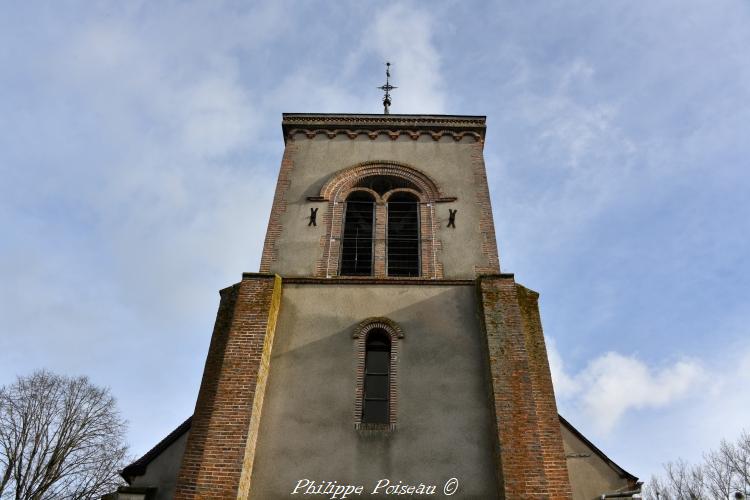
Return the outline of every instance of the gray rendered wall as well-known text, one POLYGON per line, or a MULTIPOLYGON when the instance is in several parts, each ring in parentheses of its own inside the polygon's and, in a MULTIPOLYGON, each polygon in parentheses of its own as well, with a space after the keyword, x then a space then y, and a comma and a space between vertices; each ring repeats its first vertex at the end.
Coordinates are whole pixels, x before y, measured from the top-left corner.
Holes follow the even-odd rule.
POLYGON ((485 366, 476 309, 475 289, 471 286, 377 285, 286 285, 284 289, 257 447, 252 483, 252 497, 265 499, 288 498, 298 480, 335 481, 371 488, 381 478, 412 484, 437 484, 440 489, 452 476, 459 480, 460 490, 453 498, 494 498, 497 492, 493 454, 493 433, 484 374, 485 366), (373 316, 385 316, 401 324, 406 337, 399 340, 397 430, 390 434, 363 435, 354 428, 355 368, 355 341, 351 332, 360 321, 373 316))
POLYGON ((622 477, 585 443, 561 424, 561 430, 565 452, 568 457, 567 464, 574 500, 589 500, 598 499, 603 494, 611 493, 618 490, 623 491, 628 490, 628 480, 622 477))
POLYGON ((318 196, 321 188, 336 172, 365 161, 378 160, 402 162, 414 167, 431 177, 446 196, 456 196, 458 201, 436 204, 436 215, 443 222, 436 238, 442 241, 442 251, 438 253, 438 259, 443 261, 445 278, 475 278, 474 265, 487 266, 487 260, 481 251, 481 234, 479 228, 480 211, 477 202, 477 186, 474 178, 472 154, 477 154, 481 146, 468 136, 458 142, 447 136, 437 141, 425 135, 415 141, 403 135, 394 141, 383 135, 373 140, 361 135, 354 140, 340 134, 331 139, 321 134, 310 140, 303 134, 296 134, 294 140, 289 140, 288 145, 298 149, 292 156, 294 166, 291 175, 291 184, 287 193, 287 208, 281 219, 283 230, 276 242, 278 259, 269 270, 284 277, 313 275, 316 263, 323 253, 319 239, 325 235, 326 226, 321 223, 328 208, 328 203, 306 201, 308 196, 318 196), (317 227, 307 227, 311 207, 319 207, 317 227), (446 227, 449 209, 458 209, 455 229, 446 227))
POLYGON ((189 432, 185 432, 149 464, 144 475, 138 477, 133 481, 132 486, 141 487, 157 487, 156 500, 170 500, 173 498, 175 485, 185 448, 189 432))

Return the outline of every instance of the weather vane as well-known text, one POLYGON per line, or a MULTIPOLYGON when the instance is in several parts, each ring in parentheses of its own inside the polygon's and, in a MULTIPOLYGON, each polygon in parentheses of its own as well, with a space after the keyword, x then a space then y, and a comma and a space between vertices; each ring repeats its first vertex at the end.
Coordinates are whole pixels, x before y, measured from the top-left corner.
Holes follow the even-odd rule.
POLYGON ((386 93, 383 98, 384 114, 389 114, 389 109, 391 102, 390 91, 397 88, 397 87, 390 85, 389 81, 390 75, 390 69, 391 63, 386 61, 386 84, 378 88, 386 93))

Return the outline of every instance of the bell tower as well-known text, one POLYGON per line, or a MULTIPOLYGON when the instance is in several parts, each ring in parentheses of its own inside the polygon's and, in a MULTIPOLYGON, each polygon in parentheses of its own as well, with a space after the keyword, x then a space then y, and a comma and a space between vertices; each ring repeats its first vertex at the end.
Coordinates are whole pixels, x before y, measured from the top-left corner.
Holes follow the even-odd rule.
POLYGON ((376 498, 386 493, 378 484, 419 488, 433 486, 439 498, 448 482, 455 479, 455 498, 566 499, 572 495, 535 292, 516 283, 513 274, 501 273, 483 153, 486 126, 484 116, 327 114, 283 114, 282 126, 285 148, 258 273, 245 273, 240 282, 221 291, 221 301, 175 492, 175 499, 276 499, 304 493, 322 498, 326 485, 362 486, 361 498, 376 498))

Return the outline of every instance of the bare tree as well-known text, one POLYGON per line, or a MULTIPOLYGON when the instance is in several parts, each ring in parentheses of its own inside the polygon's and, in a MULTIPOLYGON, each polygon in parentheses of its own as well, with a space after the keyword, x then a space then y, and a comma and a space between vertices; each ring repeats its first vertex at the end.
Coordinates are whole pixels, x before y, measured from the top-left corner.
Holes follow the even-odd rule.
MULTIPOLYGON (((735 491, 732 469, 723 452, 719 451, 711 451, 704 456, 704 468, 707 480, 707 488, 712 498, 720 498, 725 499, 730 498, 735 491)), ((726 442, 722 440, 722 449, 726 442)))
POLYGON ((644 490, 644 498, 651 500, 697 500, 701 499, 724 500, 747 499, 750 492, 750 434, 743 432, 736 443, 730 443, 725 440, 721 442, 719 449, 705 453, 702 464, 692 466, 681 460, 665 464, 665 478, 653 477, 644 490))
POLYGON ((737 491, 742 492, 746 497, 750 492, 750 434, 743 432, 736 443, 730 443, 722 441, 719 452, 727 464, 727 468, 731 471, 731 483, 733 488, 737 491))
POLYGON ((0 387, 0 499, 30 500, 65 499, 98 499, 101 495, 115 489, 120 482, 117 473, 122 468, 127 449, 124 443, 125 423, 117 411, 114 400, 109 391, 92 385, 86 377, 73 378, 55 375, 46 371, 38 371, 28 377, 20 377, 11 385, 0 387))

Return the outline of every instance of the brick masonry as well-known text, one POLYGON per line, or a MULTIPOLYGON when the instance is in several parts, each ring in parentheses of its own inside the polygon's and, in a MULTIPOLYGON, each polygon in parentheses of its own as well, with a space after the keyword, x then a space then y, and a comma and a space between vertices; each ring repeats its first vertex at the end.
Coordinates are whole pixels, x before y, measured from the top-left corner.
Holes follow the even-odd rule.
POLYGON ((221 291, 221 300, 191 427, 175 491, 175 500, 246 499, 250 494, 255 447, 262 409, 277 318, 281 297, 281 278, 273 275, 245 273, 241 282, 221 291))
POLYGON ((292 174, 294 167, 294 157, 298 148, 292 142, 286 145, 282 161, 271 211, 261 259, 260 270, 261 274, 270 272, 272 263, 276 260, 278 251, 276 247, 276 242, 282 231, 283 227, 281 219, 287 208, 287 193, 291 183, 292 174))
POLYGON ((473 145, 472 160, 472 167, 476 189, 476 202, 480 209, 479 227, 479 231, 482 236, 482 251, 487 259, 487 267, 474 266, 476 275, 499 273, 500 269, 498 252, 489 189, 483 154, 484 141, 480 141, 473 145))
POLYGON ((523 322, 529 361, 529 367, 537 415, 539 436, 550 498, 569 498, 571 494, 566 460, 560 458, 564 453, 558 413, 555 402, 554 393, 538 305, 539 294, 516 283, 516 289, 523 322))
POLYGON ((486 335, 491 405, 497 432, 496 450, 499 497, 510 499, 540 499, 559 500, 571 498, 571 492, 551 379, 537 305, 538 294, 515 283, 512 274, 482 276, 477 280, 483 327, 486 335))

